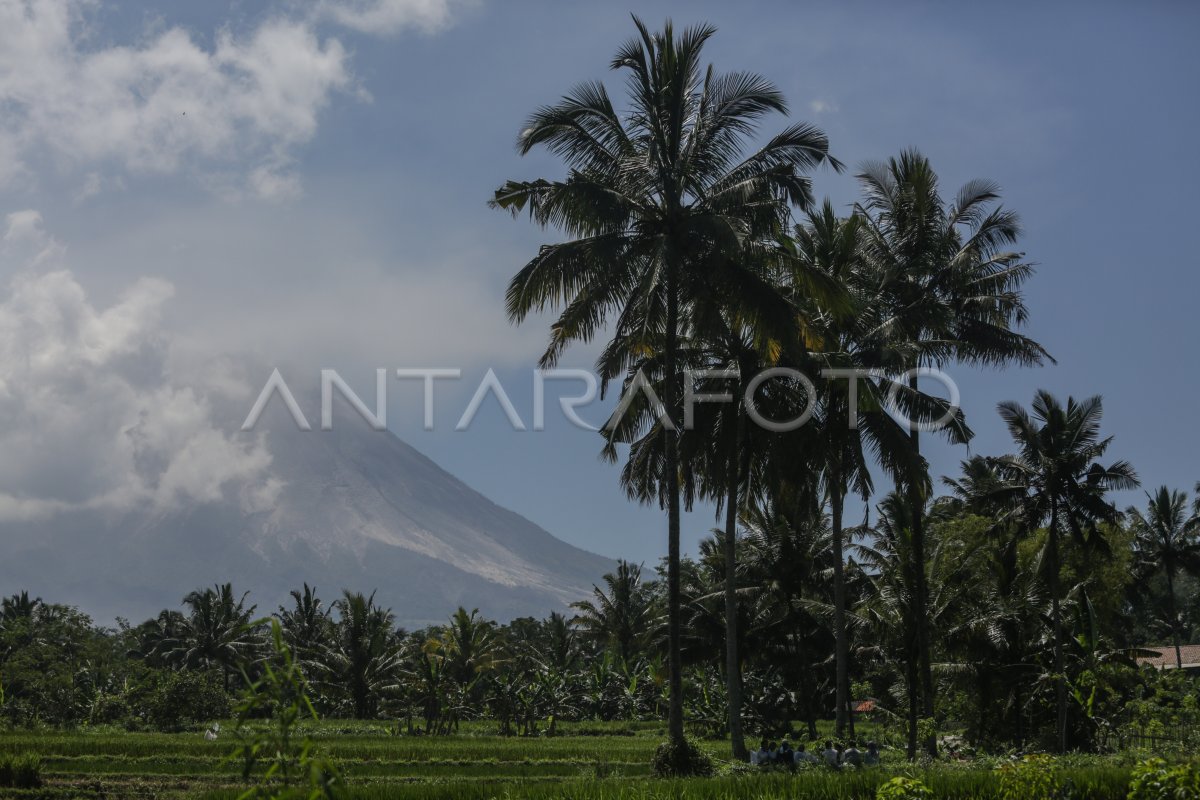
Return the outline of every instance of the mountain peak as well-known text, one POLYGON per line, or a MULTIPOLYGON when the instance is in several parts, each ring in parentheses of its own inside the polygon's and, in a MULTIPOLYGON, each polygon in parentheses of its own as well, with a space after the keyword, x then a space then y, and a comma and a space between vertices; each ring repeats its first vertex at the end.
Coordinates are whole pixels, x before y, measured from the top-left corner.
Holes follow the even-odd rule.
POLYGON ((361 417, 344 411, 335 413, 333 430, 299 431, 283 408, 269 407, 254 431, 239 435, 260 438, 271 455, 268 481, 227 488, 220 502, 192 504, 168 512, 135 511, 109 515, 68 513, 47 520, 3 523, 0 530, 13 555, 0 566, 0 584, 32 590, 50 600, 73 603, 103 619, 119 615, 138 619, 177 605, 184 594, 198 586, 231 580, 239 590, 249 589, 261 612, 272 610, 304 582, 320 587, 328 603, 343 588, 376 593, 378 601, 393 608, 400 623, 412 627, 443 621, 457 606, 476 607, 496 619, 544 615, 584 596, 614 562, 565 543, 523 517, 490 501, 388 431, 374 431, 361 417))

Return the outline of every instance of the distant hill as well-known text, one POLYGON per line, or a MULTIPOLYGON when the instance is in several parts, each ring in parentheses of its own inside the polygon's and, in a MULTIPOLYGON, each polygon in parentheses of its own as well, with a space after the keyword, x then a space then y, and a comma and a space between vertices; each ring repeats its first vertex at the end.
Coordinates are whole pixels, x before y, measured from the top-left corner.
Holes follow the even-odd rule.
POLYGON ((0 594, 25 588, 49 601, 75 604, 102 622, 123 615, 136 623, 165 607, 177 607, 183 595, 194 588, 230 580, 238 591, 249 590, 261 613, 271 611, 306 580, 329 603, 345 588, 377 593, 377 600, 393 609, 400 623, 410 627, 443 621, 459 604, 502 620, 528 615, 543 616, 587 595, 593 583, 614 566, 612 560, 572 547, 521 516, 496 505, 389 432, 374 432, 361 418, 343 413, 336 417, 333 431, 299 432, 277 402, 267 410, 255 432, 264 432, 272 456, 271 473, 281 484, 275 501, 250 512, 234 487, 223 502, 199 504, 171 513, 61 514, 44 521, 0 524, 0 594))

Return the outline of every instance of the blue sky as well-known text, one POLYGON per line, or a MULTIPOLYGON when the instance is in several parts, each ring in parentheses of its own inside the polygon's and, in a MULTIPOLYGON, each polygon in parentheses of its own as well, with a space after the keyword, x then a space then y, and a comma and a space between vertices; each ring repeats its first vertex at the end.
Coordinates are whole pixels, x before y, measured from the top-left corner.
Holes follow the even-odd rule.
MULTIPOLYGON (((190 473, 238 480, 262 467, 225 423, 204 418, 223 391, 256 393, 266 374, 237 382, 222 365, 245 354, 303 384, 324 367, 337 369, 366 397, 375 367, 460 367, 465 380, 438 388, 438 429, 422 432, 418 385, 391 383, 391 424, 398 434, 492 499, 529 517, 563 539, 600 553, 653 562, 666 548, 660 512, 628 505, 617 488, 617 468, 598 461, 598 436, 554 421, 545 432, 512 432, 491 403, 468 432, 451 430, 483 372, 493 366, 529 423, 532 368, 545 340, 548 317, 514 328, 503 318, 502 291, 511 274, 554 234, 485 207, 491 191, 506 179, 560 175, 560 166, 542 152, 519 159, 512 144, 524 117, 585 79, 602 78, 619 90, 607 60, 632 30, 628 8, 614 4, 407 0, 261 5, 0 0, 0 106, 12 112, 0 124, 0 218, 9 214, 1 260, 6 280, 25 281, 0 296, 0 324, 75 338, 72 381, 5 366, 6 391, 28 396, 0 404, 7 428, 49 453, 32 468, 9 462, 0 476, 0 515, 49 513, 64 504, 141 496, 140 478, 117 484, 100 435, 95 459, 82 458, 51 430, 56 419, 45 407, 94 431, 120 430, 132 404, 169 395, 183 408, 160 425, 164 464, 184 450, 207 452, 213 470, 177 468, 179 497, 202 499, 210 487, 187 483, 190 473), (104 480, 80 468, 79 487, 48 486, 56 452, 96 466, 104 480), (120 368, 98 371, 94 341, 117 342, 120 368), (127 371, 128 360, 149 353, 154 370, 127 371)), ((999 400, 1029 401, 1035 389, 1105 397, 1105 430, 1117 437, 1110 454, 1132 461, 1146 484, 1190 488, 1200 476, 1194 425, 1197 255, 1184 234, 1194 227, 1200 159, 1196 152, 1199 6, 1183 3, 976 6, 946 3, 691 3, 638 3, 648 23, 709 21, 720 29, 706 53, 719 70, 757 70, 781 86, 796 118, 822 126, 848 174, 816 173, 816 191, 844 209, 856 198, 853 166, 915 146, 930 157, 948 192, 972 177, 994 178, 1025 224, 1022 248, 1041 267, 1028 287, 1032 334, 1058 359, 1058 366, 988 373, 952 368, 975 437, 970 453, 1004 453, 1009 441, 993 409, 999 400)), ((929 447, 935 475, 953 472, 967 448, 929 447)), ((713 523, 706 512, 688 518, 684 545, 690 549, 713 523)), ((587 367, 596 348, 571 352, 564 366, 587 367)), ((15 365, 31 345, 5 351, 15 365)))

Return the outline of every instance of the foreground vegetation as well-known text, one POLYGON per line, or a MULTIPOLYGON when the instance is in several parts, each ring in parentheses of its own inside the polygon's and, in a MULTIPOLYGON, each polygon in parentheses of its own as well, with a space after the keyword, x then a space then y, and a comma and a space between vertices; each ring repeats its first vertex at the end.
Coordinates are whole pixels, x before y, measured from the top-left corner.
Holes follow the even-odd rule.
MULTIPOLYGON (((1047 784, 1065 798, 1126 798, 1138 753, 1106 758, 1082 757, 1027 763, 1000 757, 922 766, 906 764, 902 752, 886 751, 881 768, 838 773, 822 767, 797 772, 760 770, 725 764, 713 778, 648 782, 650 756, 665 730, 661 724, 564 725, 560 737, 531 739, 502 738, 470 725, 456 739, 397 737, 389 726, 380 723, 324 722, 301 726, 300 732, 311 735, 316 749, 336 766, 344 781, 337 796, 351 798, 561 798, 565 800, 648 800, 662 798, 875 798, 880 786, 899 775, 917 778, 939 798, 1041 799, 1047 784)), ((195 733, 169 735, 103 730, 0 734, 0 754, 29 753, 40 756, 41 788, 15 792, 12 796, 107 798, 238 798, 246 789, 238 763, 228 759, 231 736, 209 741, 195 733)), ((722 748, 712 741, 703 746, 718 757, 722 748)))

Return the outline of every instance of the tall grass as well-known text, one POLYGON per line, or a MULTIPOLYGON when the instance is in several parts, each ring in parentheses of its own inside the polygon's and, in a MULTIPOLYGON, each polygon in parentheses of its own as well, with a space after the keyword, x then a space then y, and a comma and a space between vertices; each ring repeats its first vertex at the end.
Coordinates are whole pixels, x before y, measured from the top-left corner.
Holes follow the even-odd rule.
MULTIPOLYGON (((797 800, 874 800, 877 787, 889 776, 881 772, 839 774, 814 771, 797 775, 752 775, 706 779, 691 779, 668 781, 641 781, 619 780, 550 782, 504 786, 466 783, 446 784, 380 784, 351 787, 346 796, 354 800, 540 800, 797 800)), ((940 800, 1002 800, 995 777, 987 771, 970 772, 966 771, 941 772, 934 770, 917 774, 940 800)), ((1084 800, 1125 800, 1129 774, 1120 770, 1103 774, 1069 776, 1076 789, 1070 796, 1084 800)), ((209 800, 235 800, 237 791, 227 789, 204 795, 209 800)))
MULTIPOLYGON (((656 729, 621 729, 618 734, 589 729, 570 736, 522 739, 470 734, 446 738, 394 736, 380 723, 319 725, 312 731, 319 754, 336 762, 346 779, 345 797, 360 800, 621 800, 793 800, 873 800, 879 784, 896 774, 911 774, 921 779, 942 800, 1001 800, 994 759, 969 765, 941 764, 923 772, 892 761, 880 769, 836 773, 817 768, 794 774, 738 769, 718 778, 665 781, 648 779, 650 757, 660 737, 656 729)), ((231 736, 208 742, 198 733, 164 735, 108 731, 0 733, 0 761, 28 754, 40 757, 41 776, 47 785, 34 795, 28 790, 4 790, 0 795, 55 800, 59 797, 235 800, 243 791, 236 765, 225 759, 232 746, 231 736)), ((1054 773, 1076 800, 1124 800, 1129 781, 1129 760, 1092 758, 1056 759, 1054 773)), ((721 756, 726 744, 711 741, 702 745, 721 756)))
POLYGON ((0 754, 0 787, 20 789, 31 789, 41 787, 41 758, 35 753, 26 753, 16 754, 0 754))

